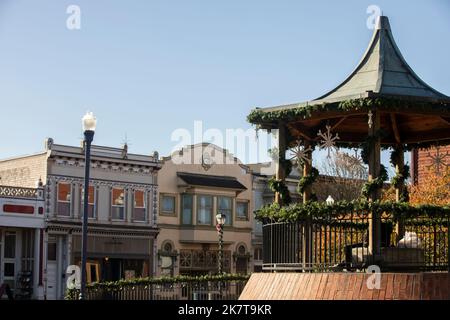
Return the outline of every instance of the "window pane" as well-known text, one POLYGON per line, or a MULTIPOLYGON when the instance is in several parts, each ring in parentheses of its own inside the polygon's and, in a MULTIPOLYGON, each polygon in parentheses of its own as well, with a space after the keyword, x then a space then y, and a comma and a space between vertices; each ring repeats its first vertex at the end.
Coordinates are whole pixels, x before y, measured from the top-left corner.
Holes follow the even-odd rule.
MULTIPOLYGON (((88 191, 88 217, 91 218, 95 218, 95 187, 93 186, 89 186, 88 191)), ((80 209, 80 216, 82 216, 84 212, 84 187, 80 187, 80 200, 81 198, 80 204, 81 202, 80 209)))
POLYGON ((144 191, 140 190, 135 190, 134 195, 134 205, 133 216, 134 220, 141 221, 145 221, 146 215, 144 191))
POLYGON ((16 237, 15 233, 7 233, 5 234, 4 253, 4 257, 7 258, 15 258, 16 256, 16 237))
POLYGON ((182 198, 182 224, 192 224, 192 220, 193 202, 193 196, 191 195, 183 195, 182 198))
POLYGON ((211 196, 198 196, 197 205, 197 215, 198 223, 201 224, 209 224, 209 226, 212 222, 212 220, 213 200, 211 196))
POLYGON ((71 187, 70 184, 64 183, 58 183, 58 201, 69 202, 70 202, 71 191, 71 187))
POLYGON ((175 197, 171 196, 163 196, 162 203, 162 211, 165 213, 174 213, 175 211, 175 197))
POLYGON ((112 192, 112 205, 117 206, 124 206, 124 189, 113 189, 112 192))
POLYGON ((112 219, 119 220, 123 220, 125 215, 124 214, 124 201, 125 203, 124 189, 113 189, 112 192, 112 219))
POLYGON ((13 263, 5 263, 4 266, 4 276, 7 277, 14 277, 15 275, 15 264, 13 263))
POLYGON ((63 216, 70 216, 70 212, 71 190, 71 185, 66 183, 58 183, 57 189, 58 193, 57 200, 57 214, 63 216))
POLYGON ((237 217, 244 219, 247 219, 248 217, 248 202, 237 202, 236 211, 237 217))
POLYGON ((47 248, 47 257, 49 261, 56 261, 56 243, 49 242, 47 248))
POLYGON ((232 223, 232 198, 228 197, 218 197, 218 212, 225 215, 226 217, 225 224, 227 225, 231 225, 232 223))
POLYGON ((136 190, 134 194, 135 204, 135 208, 145 208, 144 196, 144 192, 140 190, 136 190))

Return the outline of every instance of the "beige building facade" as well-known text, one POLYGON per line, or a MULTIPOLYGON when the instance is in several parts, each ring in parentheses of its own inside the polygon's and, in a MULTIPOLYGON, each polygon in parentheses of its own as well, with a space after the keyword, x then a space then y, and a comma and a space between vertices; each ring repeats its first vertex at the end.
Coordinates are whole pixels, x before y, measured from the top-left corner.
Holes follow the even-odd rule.
POLYGON ((223 271, 229 273, 247 273, 252 271, 252 246, 251 242, 253 221, 252 184, 252 176, 248 167, 244 165, 236 158, 230 155, 226 150, 211 144, 197 144, 182 149, 168 157, 163 159, 162 169, 159 173, 159 210, 158 225, 160 232, 157 239, 158 257, 158 275, 187 275, 216 274, 218 270, 218 232, 216 228, 216 213, 226 214, 226 222, 224 228, 224 250, 223 271))

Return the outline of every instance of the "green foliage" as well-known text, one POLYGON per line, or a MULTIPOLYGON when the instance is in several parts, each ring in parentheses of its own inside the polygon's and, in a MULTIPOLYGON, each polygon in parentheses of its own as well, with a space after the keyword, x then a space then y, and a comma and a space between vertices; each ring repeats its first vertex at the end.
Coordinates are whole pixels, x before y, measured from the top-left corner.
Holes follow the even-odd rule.
MULTIPOLYGON (((409 201, 409 195, 408 190, 405 186, 405 181, 409 178, 410 174, 410 167, 404 164, 402 172, 396 172, 396 175, 392 178, 391 183, 392 186, 397 189, 401 189, 402 191, 400 195, 400 201, 405 202, 409 201)), ((394 168, 401 160, 400 154, 403 153, 403 148, 395 148, 391 153, 390 162, 394 168)))
POLYGON ((362 192, 361 192, 363 197, 368 198, 371 194, 377 190, 382 188, 384 184, 384 183, 388 178, 388 174, 386 169, 384 165, 380 165, 380 175, 376 178, 371 181, 369 181, 364 184, 362 188, 362 192))
MULTIPOLYGON (((113 282, 106 282, 89 284, 86 288, 88 291, 95 290, 101 290, 104 292, 117 292, 122 291, 125 287, 144 286, 183 283, 214 282, 241 281, 246 281, 249 279, 249 275, 232 274, 224 274, 222 275, 208 275, 192 277, 193 276, 184 276, 180 275, 175 277, 147 278, 140 278, 128 280, 121 280, 113 282)), ((68 289, 66 295, 66 300, 78 300, 79 290, 75 289, 68 289)))
MULTIPOLYGON (((304 220, 306 218, 316 218, 327 219, 331 223, 334 219, 352 214, 356 216, 368 218, 370 213, 374 212, 380 215, 383 213, 389 214, 394 221, 423 217, 428 218, 422 223, 430 223, 430 221, 441 221, 450 218, 450 206, 424 205, 415 206, 404 202, 384 201, 376 201, 372 202, 364 200, 356 200, 354 201, 343 201, 335 202, 332 206, 322 202, 295 203, 288 206, 280 206, 277 204, 268 205, 256 211, 256 219, 265 223, 270 222, 295 222, 304 220)), ((417 225, 422 222, 416 221, 417 225)))
POLYGON ((290 194, 289 190, 284 181, 280 180, 278 180, 273 177, 268 181, 268 185, 271 190, 276 193, 279 193, 281 202, 283 205, 287 205, 291 203, 292 200, 290 194))
POLYGON ((317 179, 319 176, 319 170, 312 166, 310 174, 302 177, 301 178, 299 181, 297 191, 301 194, 305 191, 307 187, 311 186, 317 179))

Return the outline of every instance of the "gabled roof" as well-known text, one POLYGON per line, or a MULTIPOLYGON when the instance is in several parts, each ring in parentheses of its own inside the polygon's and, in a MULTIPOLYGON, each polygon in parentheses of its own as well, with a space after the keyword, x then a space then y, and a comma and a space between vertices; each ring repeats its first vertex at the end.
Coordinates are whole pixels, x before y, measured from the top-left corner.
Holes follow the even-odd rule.
POLYGON ((371 92, 386 95, 411 96, 415 97, 432 98, 440 100, 450 99, 449 97, 437 91, 422 81, 406 62, 396 44, 392 34, 388 17, 384 16, 380 16, 377 21, 375 30, 369 45, 362 59, 354 71, 347 79, 334 89, 315 100, 331 100, 335 101, 352 96, 364 95, 367 92, 371 92))

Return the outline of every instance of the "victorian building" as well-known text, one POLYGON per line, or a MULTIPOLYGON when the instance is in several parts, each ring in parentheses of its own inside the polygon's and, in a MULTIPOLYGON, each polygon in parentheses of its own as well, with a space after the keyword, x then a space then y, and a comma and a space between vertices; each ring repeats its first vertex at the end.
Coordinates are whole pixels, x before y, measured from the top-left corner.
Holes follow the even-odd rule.
MULTIPOLYGON (((119 280, 123 278, 144 277, 153 275, 156 270, 155 254, 157 230, 157 173, 160 168, 157 152, 153 155, 143 155, 129 154, 126 148, 114 148, 98 146, 92 146, 91 169, 89 192, 88 267, 87 282, 119 280)), ((78 265, 81 259, 81 226, 84 177, 84 148, 54 144, 52 139, 47 139, 45 147, 45 151, 39 154, 0 161, 0 175, 2 183, 14 186, 29 187, 41 178, 45 192, 45 221, 44 246, 46 250, 44 260, 44 295, 46 299, 60 299, 64 297, 66 282, 66 268, 70 265, 78 265)))
POLYGON ((244 165, 236 158, 230 155, 226 150, 211 144, 197 144, 182 149, 163 159, 163 165, 159 175, 160 204, 159 209, 159 223, 160 233, 158 237, 158 253, 159 261, 158 274, 163 275, 187 275, 214 274, 218 273, 219 240, 216 225, 216 214, 220 213, 225 215, 224 235, 223 270, 228 273, 247 273, 252 271, 252 251, 251 236, 253 224, 252 175, 248 167, 244 165))

